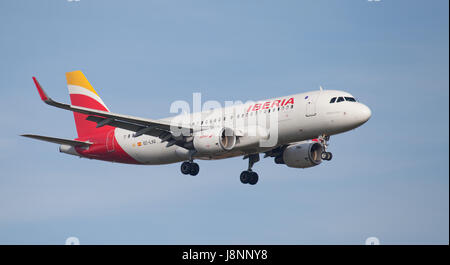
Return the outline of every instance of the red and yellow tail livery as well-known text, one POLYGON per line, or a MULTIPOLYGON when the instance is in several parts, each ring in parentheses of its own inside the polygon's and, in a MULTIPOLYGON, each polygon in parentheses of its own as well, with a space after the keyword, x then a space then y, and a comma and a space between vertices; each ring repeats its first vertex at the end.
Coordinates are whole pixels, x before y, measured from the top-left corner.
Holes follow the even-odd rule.
MULTIPOLYGON (((109 112, 109 110, 98 94, 81 71, 74 71, 72 72, 67 72, 66 75, 67 82, 71 103, 72 105, 82 107, 109 112)), ((96 124, 86 120, 88 115, 74 112, 74 116, 77 132, 79 137, 81 137, 94 134, 96 129, 96 124)))

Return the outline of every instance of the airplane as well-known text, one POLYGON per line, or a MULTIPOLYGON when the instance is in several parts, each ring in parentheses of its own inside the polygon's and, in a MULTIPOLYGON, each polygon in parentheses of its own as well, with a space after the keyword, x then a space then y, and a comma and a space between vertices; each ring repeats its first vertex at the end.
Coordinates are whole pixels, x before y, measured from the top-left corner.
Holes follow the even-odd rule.
POLYGON ((66 72, 67 82, 71 104, 61 103, 50 98, 34 76, 33 80, 42 101, 51 106, 73 111, 78 137, 72 140, 25 133, 21 136, 58 144, 60 152, 85 158, 128 164, 160 165, 181 162, 181 173, 196 176, 199 172, 199 165, 193 160, 213 160, 241 156, 248 161, 248 167, 238 177, 243 184, 255 185, 260 177, 253 169, 254 164, 260 160, 260 154, 264 154, 264 158, 273 157, 275 163, 294 168, 307 168, 319 165, 323 160, 328 161, 332 159, 332 153, 327 150, 330 136, 353 130, 368 121, 372 114, 370 108, 359 102, 349 93, 337 90, 320 90, 235 105, 192 113, 185 113, 172 117, 157 120, 112 113, 105 104, 81 71, 66 72))

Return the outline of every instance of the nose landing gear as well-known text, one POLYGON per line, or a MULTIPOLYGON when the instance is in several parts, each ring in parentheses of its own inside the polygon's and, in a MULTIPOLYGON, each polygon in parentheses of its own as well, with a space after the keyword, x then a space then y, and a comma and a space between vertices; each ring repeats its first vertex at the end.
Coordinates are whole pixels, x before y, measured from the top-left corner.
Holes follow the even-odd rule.
POLYGON ((328 141, 330 140, 330 136, 326 135, 321 135, 323 136, 318 137, 318 139, 322 145, 323 147, 323 151, 321 155, 322 160, 330 161, 331 160, 333 156, 331 152, 327 152, 328 144, 329 146, 328 141))

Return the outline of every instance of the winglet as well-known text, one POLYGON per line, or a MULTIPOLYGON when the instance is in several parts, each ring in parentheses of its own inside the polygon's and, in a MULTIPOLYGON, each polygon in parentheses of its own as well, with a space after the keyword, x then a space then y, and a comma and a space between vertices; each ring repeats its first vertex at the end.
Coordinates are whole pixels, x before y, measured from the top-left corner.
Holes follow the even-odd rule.
POLYGON ((49 101, 50 99, 42 88, 35 76, 32 77, 35 84, 37 88, 39 94, 42 100, 45 102, 49 101))

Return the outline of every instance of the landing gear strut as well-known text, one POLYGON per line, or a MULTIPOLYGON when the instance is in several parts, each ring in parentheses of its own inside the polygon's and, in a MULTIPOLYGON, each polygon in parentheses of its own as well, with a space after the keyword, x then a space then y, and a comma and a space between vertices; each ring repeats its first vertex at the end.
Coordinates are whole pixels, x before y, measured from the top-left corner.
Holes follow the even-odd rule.
POLYGON ((331 152, 327 152, 328 144, 329 146, 328 141, 330 140, 330 136, 326 135, 323 135, 318 138, 323 147, 323 151, 321 155, 322 160, 330 161, 331 160, 333 156, 331 152))
POLYGON ((252 170, 253 165, 260 160, 259 155, 260 154, 250 154, 252 155, 244 156, 244 159, 248 158, 249 160, 248 170, 244 171, 240 174, 240 179, 241 183, 246 184, 255 185, 258 181, 259 178, 257 173, 253 171, 252 170))

